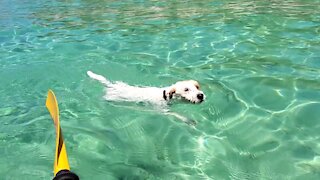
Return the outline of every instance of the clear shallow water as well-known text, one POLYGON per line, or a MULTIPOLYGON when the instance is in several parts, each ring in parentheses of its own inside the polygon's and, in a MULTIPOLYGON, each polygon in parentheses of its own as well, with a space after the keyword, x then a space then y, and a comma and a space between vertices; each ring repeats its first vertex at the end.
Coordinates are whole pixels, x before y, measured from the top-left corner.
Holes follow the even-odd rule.
POLYGON ((0 1, 0 158, 0 176, 4 179, 50 179, 52 175, 55 133, 53 124, 44 105, 47 91, 50 87, 55 91, 60 105, 62 125, 72 168, 83 179, 236 179, 320 179, 320 173, 320 118, 320 80, 320 1, 228 1, 176 2, 140 1, 121 2, 97 1, 0 1), (198 124, 193 128, 172 117, 160 114, 140 105, 111 103, 102 99, 103 87, 86 76, 86 70, 92 70, 114 80, 120 80, 136 85, 165 86, 182 79, 198 79, 208 100, 200 105, 178 104, 171 105, 172 110, 195 120, 198 124))

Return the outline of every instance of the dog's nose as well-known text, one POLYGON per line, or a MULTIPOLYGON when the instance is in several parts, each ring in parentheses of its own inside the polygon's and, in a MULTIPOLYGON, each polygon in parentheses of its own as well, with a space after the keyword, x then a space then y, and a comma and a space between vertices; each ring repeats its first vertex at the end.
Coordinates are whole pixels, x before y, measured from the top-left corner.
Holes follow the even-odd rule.
POLYGON ((199 100, 203 100, 204 97, 202 93, 198 94, 197 93, 197 97, 199 100))

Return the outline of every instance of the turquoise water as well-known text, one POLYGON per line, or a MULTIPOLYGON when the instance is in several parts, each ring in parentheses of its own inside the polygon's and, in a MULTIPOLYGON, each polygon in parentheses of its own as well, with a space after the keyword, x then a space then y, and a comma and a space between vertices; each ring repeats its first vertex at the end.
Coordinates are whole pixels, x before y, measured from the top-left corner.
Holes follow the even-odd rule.
POLYGON ((51 179, 52 175, 55 139, 54 125, 45 107, 46 92, 49 88, 53 89, 58 99, 61 112, 61 122, 67 146, 71 168, 83 179, 320 179, 320 173, 320 39, 320 0, 249 1, 245 0, 227 1, 190 1, 186 2, 172 1, 168 2, 156 1, 48 1, 2 0, 0 7, 0 179, 51 179), (114 80, 119 80, 135 85, 166 86, 183 79, 197 79, 208 100, 200 105, 177 103, 171 105, 171 110, 196 121, 196 126, 192 127, 170 116, 164 115, 139 104, 113 103, 103 100, 103 86, 85 76, 88 69, 114 80))

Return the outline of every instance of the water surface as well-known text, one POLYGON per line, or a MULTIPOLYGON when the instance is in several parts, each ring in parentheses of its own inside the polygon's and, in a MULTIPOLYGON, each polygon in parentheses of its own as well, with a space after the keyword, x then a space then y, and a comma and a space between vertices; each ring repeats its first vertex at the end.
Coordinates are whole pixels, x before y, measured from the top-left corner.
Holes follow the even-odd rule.
POLYGON ((226 1, 169 1, 98 1, 94 0, 62 1, 0 1, 0 178, 5 179, 51 179, 55 140, 54 126, 45 107, 46 92, 50 87, 57 95, 61 112, 61 122, 67 146, 71 168, 83 179, 320 179, 320 126, 319 122, 320 108, 320 4, 319 0, 250 1, 246 0, 226 1), (112 80, 123 81, 133 85, 166 86, 183 79, 197 79, 208 100, 200 105, 177 103, 171 105, 171 110, 196 121, 196 126, 192 127, 181 122, 176 118, 158 113, 138 104, 114 104, 103 99, 103 86, 85 76, 88 69, 101 74, 112 80))

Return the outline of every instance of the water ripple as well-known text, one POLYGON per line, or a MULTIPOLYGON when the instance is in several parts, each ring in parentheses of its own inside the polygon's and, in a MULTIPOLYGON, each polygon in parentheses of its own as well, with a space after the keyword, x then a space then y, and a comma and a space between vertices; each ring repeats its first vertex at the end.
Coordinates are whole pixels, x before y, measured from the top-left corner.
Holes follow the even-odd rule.
POLYGON ((54 154, 54 126, 44 105, 47 90, 51 88, 55 91, 59 101, 61 120, 72 169, 84 179, 319 179, 319 112, 320 105, 319 60, 319 0, 302 1, 296 0, 272 1, 201 1, 178 2, 146 1, 142 2, 102 1, 36 1, 32 3, 25 1, 6 1, 0 1, 0 120, 0 153, 0 175, 6 179, 20 179, 22 173, 26 179, 52 179, 52 162, 54 154), (166 86, 183 79, 194 79, 199 81, 207 97, 204 103, 196 105, 173 103, 170 109, 197 122, 196 126, 189 126, 172 117, 153 111, 147 111, 147 107, 136 104, 113 104, 103 99, 103 87, 86 76, 87 69, 99 72, 114 81, 123 81, 135 85, 166 86))

